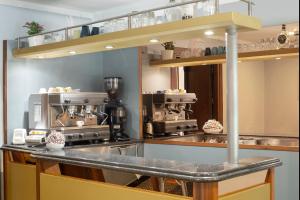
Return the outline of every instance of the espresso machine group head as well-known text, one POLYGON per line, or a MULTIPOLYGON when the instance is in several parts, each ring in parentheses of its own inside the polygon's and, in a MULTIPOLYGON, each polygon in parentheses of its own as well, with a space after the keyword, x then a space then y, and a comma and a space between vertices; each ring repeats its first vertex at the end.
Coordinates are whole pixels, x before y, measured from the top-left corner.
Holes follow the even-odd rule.
POLYGON ((108 123, 110 127, 111 139, 111 140, 118 141, 124 141, 129 140, 129 138, 125 131, 126 117, 126 110, 124 104, 123 104, 121 99, 118 97, 122 83, 122 78, 118 77, 108 77, 104 78, 104 80, 105 85, 104 86, 105 90, 107 93, 109 97, 108 102, 105 107, 105 111, 108 115, 108 123))
POLYGON ((192 104, 196 103, 197 99, 195 93, 156 93, 154 94, 143 94, 143 104, 144 108, 147 118, 148 123, 152 123, 153 129, 153 136, 177 135, 181 135, 185 132, 196 131, 198 130, 197 119, 190 119, 190 115, 194 112, 190 109, 192 104))
POLYGON ((43 130, 50 131, 52 130, 61 131, 65 136, 67 143, 71 143, 87 141, 93 142, 100 141, 105 141, 109 140, 109 126, 104 124, 107 116, 104 112, 105 99, 109 96, 105 93, 81 92, 77 92, 75 93, 55 93, 35 94, 31 94, 29 100, 29 128, 32 130, 43 130))

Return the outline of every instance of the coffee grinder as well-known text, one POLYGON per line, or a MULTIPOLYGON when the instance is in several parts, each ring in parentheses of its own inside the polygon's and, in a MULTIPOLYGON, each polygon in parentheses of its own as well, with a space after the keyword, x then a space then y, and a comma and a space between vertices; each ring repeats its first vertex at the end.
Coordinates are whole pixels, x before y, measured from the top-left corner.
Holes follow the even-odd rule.
POLYGON ((110 132, 111 136, 110 139, 114 141, 125 141, 130 140, 128 136, 125 132, 126 114, 126 110, 123 104, 121 99, 118 98, 120 87, 122 80, 122 78, 118 77, 105 77, 104 80, 105 85, 105 90, 108 94, 109 98, 107 103, 105 107, 105 111, 108 115, 108 123, 110 128, 110 132))

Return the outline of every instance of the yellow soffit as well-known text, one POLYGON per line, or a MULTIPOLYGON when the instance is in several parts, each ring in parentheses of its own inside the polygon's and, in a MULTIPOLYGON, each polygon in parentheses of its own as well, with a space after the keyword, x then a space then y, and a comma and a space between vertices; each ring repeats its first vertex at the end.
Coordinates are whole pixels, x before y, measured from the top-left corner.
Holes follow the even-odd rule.
POLYGON ((96 52, 107 51, 106 46, 112 46, 114 50, 119 49, 149 45, 151 39, 157 39, 161 43, 171 41, 204 37, 204 32, 208 30, 214 31, 215 35, 224 35, 228 27, 236 26, 238 31, 246 31, 257 30, 261 28, 261 21, 255 17, 232 12, 217 14, 216 15, 199 17, 190 19, 161 24, 139 28, 92 36, 54 43, 26 48, 14 49, 13 54, 15 58, 52 58, 70 56, 75 54, 83 54, 96 52))

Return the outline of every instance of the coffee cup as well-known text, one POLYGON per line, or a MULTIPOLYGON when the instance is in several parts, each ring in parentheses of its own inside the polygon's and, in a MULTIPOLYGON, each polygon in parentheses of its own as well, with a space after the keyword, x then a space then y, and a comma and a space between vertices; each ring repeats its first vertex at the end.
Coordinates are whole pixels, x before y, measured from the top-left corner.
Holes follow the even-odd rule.
POLYGON ((84 124, 84 121, 76 121, 76 123, 77 127, 82 128, 84 124))

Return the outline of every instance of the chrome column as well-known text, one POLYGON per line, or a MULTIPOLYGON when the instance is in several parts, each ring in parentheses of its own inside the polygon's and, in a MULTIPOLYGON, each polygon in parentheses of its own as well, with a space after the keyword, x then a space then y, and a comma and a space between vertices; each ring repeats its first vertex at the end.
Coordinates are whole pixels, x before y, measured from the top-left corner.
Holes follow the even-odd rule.
POLYGON ((160 192, 163 192, 164 194, 165 190, 165 178, 160 178, 162 177, 158 178, 159 184, 159 188, 160 192))
POLYGON ((249 16, 253 16, 253 9, 252 4, 253 4, 252 0, 249 0, 248 5, 248 14, 249 16))
POLYGON ((227 64, 226 68, 227 76, 227 120, 228 144, 228 162, 231 164, 238 164, 239 137, 239 128, 238 123, 239 125, 238 98, 238 57, 237 36, 237 32, 236 27, 228 27, 226 35, 226 56, 227 64))

